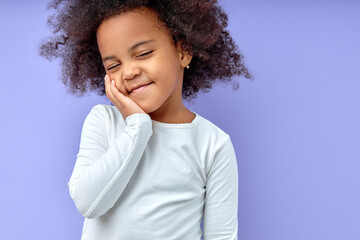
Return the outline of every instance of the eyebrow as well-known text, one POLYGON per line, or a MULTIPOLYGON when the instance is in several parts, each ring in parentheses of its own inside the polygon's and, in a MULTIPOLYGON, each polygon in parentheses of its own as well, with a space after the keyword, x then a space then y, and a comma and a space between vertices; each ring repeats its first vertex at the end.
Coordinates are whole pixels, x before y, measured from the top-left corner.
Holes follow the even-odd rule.
POLYGON ((156 40, 144 40, 146 41, 141 41, 135 44, 130 48, 129 52, 133 51, 133 50, 142 45, 155 41, 156 40))
MULTIPOLYGON (((147 44, 151 42, 156 41, 154 40, 150 39, 152 40, 148 40, 140 41, 141 42, 136 43, 132 46, 131 47, 129 50, 129 52, 133 51, 133 50, 142 45, 147 44)), ((114 59, 115 58, 117 57, 115 55, 111 55, 109 56, 108 56, 104 58, 103 57, 103 62, 114 59)))

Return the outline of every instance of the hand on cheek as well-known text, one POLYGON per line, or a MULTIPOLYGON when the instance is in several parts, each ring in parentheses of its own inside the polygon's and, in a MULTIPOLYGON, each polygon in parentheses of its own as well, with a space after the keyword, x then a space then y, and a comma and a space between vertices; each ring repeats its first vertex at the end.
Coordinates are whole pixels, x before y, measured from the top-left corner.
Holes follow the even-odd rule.
MULTIPOLYGON (((117 90, 125 96, 128 96, 128 93, 126 88, 122 82, 116 83, 115 79, 114 81, 113 79, 114 86, 117 90)), ((111 76, 108 74, 110 76, 110 80, 111 78, 111 76)), ((111 83, 113 81, 109 82, 111 83)))
POLYGON ((125 95, 123 93, 124 89, 124 85, 122 91, 119 91, 116 85, 114 80, 111 80, 110 75, 107 74, 104 79, 105 81, 105 89, 107 97, 109 98, 111 102, 115 105, 122 115, 125 120, 129 115, 136 113, 145 113, 134 101, 125 95))

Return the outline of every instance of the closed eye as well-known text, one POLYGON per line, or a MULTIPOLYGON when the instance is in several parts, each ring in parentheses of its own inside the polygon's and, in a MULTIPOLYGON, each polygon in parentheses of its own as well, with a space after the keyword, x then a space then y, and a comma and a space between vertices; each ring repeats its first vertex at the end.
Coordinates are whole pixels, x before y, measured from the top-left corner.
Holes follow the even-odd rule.
POLYGON ((145 56, 153 52, 153 50, 151 51, 149 51, 139 55, 137 56, 140 57, 145 56))
MULTIPOLYGON (((152 50, 147 52, 146 52, 137 56, 138 57, 142 57, 152 53, 154 50, 152 50)), ((107 71, 108 71, 121 65, 122 64, 117 64, 108 68, 107 67, 107 71)))
POLYGON ((112 66, 107 69, 108 71, 116 67, 122 65, 120 64, 115 64, 117 65, 112 66))

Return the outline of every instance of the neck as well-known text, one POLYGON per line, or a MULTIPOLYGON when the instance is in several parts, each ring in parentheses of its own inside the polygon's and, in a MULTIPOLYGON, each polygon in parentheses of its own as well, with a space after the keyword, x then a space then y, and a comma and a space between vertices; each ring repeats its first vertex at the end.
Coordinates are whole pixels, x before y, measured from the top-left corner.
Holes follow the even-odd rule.
POLYGON ((172 108, 167 108, 163 105, 164 108, 159 109, 154 112, 148 114, 151 118, 151 119, 159 122, 170 123, 191 123, 194 118, 195 118, 195 114, 193 113, 184 106, 182 102, 178 105, 180 106, 172 106, 172 108))
MULTIPOLYGON (((184 106, 182 99, 182 85, 183 85, 182 81, 179 81, 174 92, 163 104, 160 108, 153 112, 149 113, 149 115, 151 119, 159 122, 168 123, 191 123, 194 118, 195 118, 195 114, 193 113, 184 106)), ((183 76, 183 73, 180 77, 181 80, 183 76)))

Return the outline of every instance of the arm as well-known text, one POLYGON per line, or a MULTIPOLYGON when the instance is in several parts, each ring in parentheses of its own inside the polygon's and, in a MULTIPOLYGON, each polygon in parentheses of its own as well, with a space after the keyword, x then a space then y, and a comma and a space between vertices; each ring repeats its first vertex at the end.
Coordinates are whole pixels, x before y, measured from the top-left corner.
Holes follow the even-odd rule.
POLYGON ((106 134, 106 126, 105 124, 107 116, 105 110, 100 104, 93 108, 84 121, 81 137, 79 152, 72 175, 68 183, 70 195, 74 201, 77 208, 84 217, 91 218, 96 218, 106 213, 115 203, 121 195, 137 166, 145 149, 152 132, 151 118, 147 114, 137 113, 130 115, 126 118, 126 126, 123 132, 111 143, 108 142, 108 138, 106 134))
POLYGON ((205 202, 204 211, 204 220, 203 224, 204 232, 204 240, 237 240, 238 222, 237 216, 238 204, 238 179, 237 164, 235 152, 229 136, 227 137, 215 152, 213 162, 207 177, 205 202))

